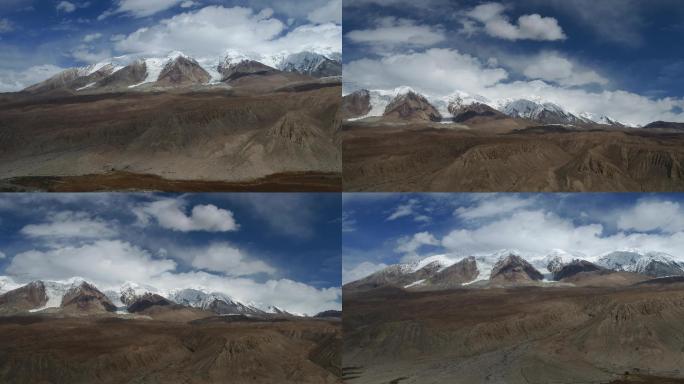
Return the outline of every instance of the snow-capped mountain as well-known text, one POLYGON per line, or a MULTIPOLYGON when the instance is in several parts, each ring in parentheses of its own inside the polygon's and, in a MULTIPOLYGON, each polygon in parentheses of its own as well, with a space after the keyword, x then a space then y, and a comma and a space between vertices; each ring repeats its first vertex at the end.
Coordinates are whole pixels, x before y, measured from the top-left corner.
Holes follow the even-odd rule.
MULTIPOLYGON (((252 61, 275 71, 292 72, 314 77, 341 76, 341 54, 337 52, 322 51, 282 52, 266 55, 229 50, 219 57, 192 57, 180 51, 172 51, 165 55, 125 55, 111 58, 98 63, 82 67, 68 69, 42 82, 26 88, 26 92, 38 93, 59 89, 69 89, 75 91, 93 91, 105 86, 114 86, 140 90, 145 85, 155 84, 164 78, 165 69, 177 62, 185 62, 185 67, 197 66, 195 70, 175 70, 186 76, 190 75, 194 83, 211 85, 223 81, 225 77, 222 72, 247 61, 252 61), (111 76, 117 81, 112 81, 111 76)), ((171 83, 187 84, 187 81, 172 81, 171 83)))
MULTIPOLYGON (((228 314, 263 315, 270 314, 278 315, 297 316, 303 315, 289 312, 282 308, 269 304, 249 302, 244 302, 220 292, 213 292, 200 287, 163 290, 150 285, 131 282, 126 282, 119 287, 107 287, 101 291, 104 297, 116 307, 120 313, 126 313, 128 307, 145 298, 154 296, 163 298, 173 303, 189 307, 202 309, 223 315, 228 314)), ((31 309, 31 313, 51 308, 61 308, 64 298, 85 284, 89 287, 96 288, 81 277, 74 277, 66 280, 50 281, 46 280, 38 281, 43 288, 47 299, 44 305, 31 309)), ((28 285, 15 282, 10 276, 0 276, 0 295, 28 285)))
POLYGON ((530 277, 529 281, 551 282, 557 280, 559 276, 569 276, 581 272, 605 270, 620 272, 631 272, 652 277, 659 277, 677 275, 684 275, 684 262, 679 261, 671 255, 659 252, 645 252, 636 250, 618 251, 596 256, 588 256, 580 252, 573 252, 555 248, 544 254, 525 253, 514 249, 503 249, 495 252, 465 256, 440 254, 431 256, 409 263, 391 265, 384 269, 357 281, 346 284, 352 288, 370 288, 388 285, 405 288, 439 288, 444 285, 444 278, 440 275, 449 269, 462 263, 475 263, 476 273, 456 274, 460 286, 464 286, 483 281, 490 281, 494 275, 501 275, 503 270, 508 279, 524 271, 524 275, 530 277), (508 268, 518 272, 508 273, 508 268), (467 281, 460 281, 465 277, 471 278, 467 281))
POLYGON ((647 252, 643 253, 635 250, 628 250, 626 251, 618 251, 609 253, 602 256, 597 260, 597 264, 606 268, 613 270, 631 272, 643 274, 655 277, 660 277, 678 275, 684 275, 684 263, 676 261, 672 255, 660 252, 647 252))
MULTIPOLYGON (((594 123, 619 127, 626 126, 615 119, 602 115, 596 115, 586 112, 572 112, 557 104, 536 98, 524 99, 506 99, 492 100, 480 95, 474 95, 458 90, 447 96, 434 96, 426 94, 422 94, 437 110, 445 120, 452 120, 455 116, 454 111, 464 110, 471 106, 479 105, 481 109, 490 109, 510 117, 528 119, 544 124, 566 124, 570 125, 594 123)), ((417 93, 413 88, 406 86, 402 86, 389 90, 376 89, 368 91, 370 95, 370 112, 363 116, 356 117, 351 120, 383 116, 386 107, 395 99, 410 92, 417 93)))

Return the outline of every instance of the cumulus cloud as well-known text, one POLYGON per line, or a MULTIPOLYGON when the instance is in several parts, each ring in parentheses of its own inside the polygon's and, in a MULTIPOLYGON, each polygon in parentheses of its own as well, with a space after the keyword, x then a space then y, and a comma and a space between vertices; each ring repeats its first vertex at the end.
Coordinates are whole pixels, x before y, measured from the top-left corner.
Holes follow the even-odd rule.
POLYGON ((71 56, 75 59, 82 62, 89 63, 96 63, 104 60, 111 57, 111 51, 106 49, 97 51, 92 49, 86 45, 80 45, 71 51, 71 56))
MULTIPOLYGON (((509 18, 504 13, 506 7, 499 3, 485 3, 477 6, 466 13, 467 17, 482 24, 485 32, 489 35, 493 37, 509 40, 522 40, 526 39, 531 40, 548 41, 563 40, 567 38, 565 34, 555 18, 549 17, 544 17, 538 14, 523 15, 519 17, 516 24, 510 22, 509 18)), ((468 28, 472 29, 472 24, 468 24, 468 28)))
POLYGON ((56 9, 61 12, 70 13, 75 11, 77 7, 74 3, 67 1, 62 1, 57 4, 56 9))
POLYGON ((340 24, 342 20, 342 0, 329 0, 326 4, 320 7, 315 9, 308 13, 307 18, 310 22, 321 24, 331 22, 335 23, 340 24))
POLYGON ((38 279, 64 279, 79 276, 107 285, 118 285, 130 280, 144 282, 164 272, 174 270, 176 266, 175 262, 171 260, 161 260, 155 259, 146 251, 129 243, 117 240, 100 240, 93 243, 79 246, 73 246, 55 247, 45 251, 35 250, 20 253, 15 256, 6 270, 10 274, 27 280, 38 279))
POLYGON ((25 226, 21 229, 21 233, 26 236, 34 238, 59 239, 88 238, 95 238, 99 239, 115 237, 119 232, 112 224, 83 212, 64 211, 50 214, 47 219, 47 222, 40 224, 30 224, 25 226))
POLYGON ((114 43, 117 50, 126 53, 162 54, 174 50, 180 50, 194 56, 217 58, 229 48, 250 53, 269 54, 284 51, 296 52, 309 49, 317 49, 335 51, 341 51, 341 27, 333 23, 314 25, 308 24, 300 26, 290 31, 286 31, 286 25, 273 16, 273 10, 269 8, 256 12, 249 8, 239 7, 227 8, 220 6, 209 6, 198 10, 182 13, 160 21, 152 26, 141 28, 114 43))
POLYGON ((122 14, 138 18, 150 16, 174 7, 184 0, 118 0, 114 9, 105 12, 99 16, 100 20, 115 14, 122 14))
POLYGON ((101 38, 103 34, 99 33, 94 33, 92 34, 88 34, 84 36, 83 41, 86 42, 91 42, 101 38))
POLYGON ((626 230, 645 231, 663 231, 669 233, 684 231, 684 208, 677 202, 653 200, 641 200, 635 206, 628 210, 621 212, 617 221, 618 228, 626 230))
POLYGON ((534 205, 534 199, 528 198, 523 198, 515 196, 509 196, 505 194, 479 200, 476 205, 470 206, 461 206, 455 209, 454 214, 463 219, 470 220, 483 219, 495 217, 510 213, 534 205))
POLYGON ((417 251, 424 246, 428 245, 435 246, 440 245, 440 243, 434 235, 428 232, 421 232, 409 237, 403 237, 398 239, 395 251, 404 254, 401 262, 407 262, 417 258, 417 251))
MULTIPOLYGON (((637 232, 631 233, 622 231, 612 234, 607 233, 603 225, 598 223, 576 224, 573 220, 545 210, 527 210, 513 213, 509 215, 489 222, 474 229, 455 229, 441 239, 442 244, 448 251, 463 255, 492 252, 501 249, 516 249, 530 254, 543 255, 554 249, 563 249, 582 253, 591 256, 597 256, 607 252, 623 249, 640 249, 644 251, 662 251, 682 258, 681 250, 684 245, 684 232, 680 231, 671 233, 649 233, 637 232)), ((628 222, 623 221, 623 226, 629 226, 628 222)))
POLYGON ((362 87, 372 89, 392 89, 401 85, 408 85, 421 92, 430 95, 448 95, 457 90, 470 91, 478 91, 495 85, 508 77, 507 71, 500 68, 487 68, 476 58, 470 55, 464 54, 452 49, 432 48, 422 52, 390 55, 376 59, 362 59, 351 62, 344 66, 344 73, 345 81, 350 81, 362 87))
POLYGON ((213 205, 195 205, 188 216, 185 212, 184 202, 179 199, 164 199, 142 205, 133 209, 133 212, 137 217, 141 224, 146 225, 152 220, 156 221, 159 226, 176 231, 184 232, 197 231, 220 232, 234 231, 238 229, 238 225, 235 220, 231 211, 219 208, 213 205))
POLYGON ((191 257, 193 267, 210 271, 222 273, 227 276, 246 276, 261 273, 272 275, 276 273, 276 269, 264 262, 259 260, 249 260, 243 251, 227 243, 215 243, 207 247, 187 249, 183 251, 187 257, 191 257))
POLYGON ((17 70, 0 70, 0 92, 15 92, 20 91, 32 85, 51 77, 64 70, 64 68, 48 64, 43 65, 32 66, 25 69, 17 70))
POLYGON ((4 252, 0 251, 0 259, 4 259, 6 258, 6 254, 4 252))
MULTIPOLYGON (((514 99, 532 99, 537 98, 560 105, 573 113, 587 112, 600 116, 606 115, 625 123, 633 125, 643 125, 657 120, 676 121, 684 121, 684 99, 670 98, 653 99, 633 93, 621 90, 607 91, 590 91, 580 88, 557 85, 541 80, 530 80, 508 81, 508 73, 505 69, 493 67, 470 55, 463 54, 454 49, 431 48, 425 51, 402 54, 394 54, 375 59, 366 58, 350 62, 344 66, 344 74, 346 82, 355 84, 356 87, 371 89, 392 89, 401 85, 407 85, 429 97, 439 98, 461 91, 485 97, 491 100, 514 99)), ((586 82, 588 76, 590 82, 593 75, 576 71, 567 76, 554 75, 559 82, 586 82)), ((596 77, 595 81, 603 81, 596 77)))
POLYGON ((581 68, 570 60, 554 52, 543 52, 526 60, 525 66, 522 73, 529 79, 539 79, 553 82, 567 86, 575 86, 591 84, 597 84, 604 85, 608 83, 607 79, 601 76, 595 71, 581 68))
POLYGON ((440 26, 422 25, 417 24, 414 20, 391 17, 381 17, 376 22, 376 27, 372 29, 354 30, 349 32, 345 35, 351 42, 377 46, 380 48, 385 47, 390 48, 396 46, 404 48, 414 46, 414 47, 431 46, 446 40, 446 34, 440 26))
POLYGON ((365 261, 360 263, 354 267, 349 269, 343 269, 342 274, 342 278, 343 284, 359 280, 374 273, 387 267, 389 265, 382 263, 377 264, 365 261))

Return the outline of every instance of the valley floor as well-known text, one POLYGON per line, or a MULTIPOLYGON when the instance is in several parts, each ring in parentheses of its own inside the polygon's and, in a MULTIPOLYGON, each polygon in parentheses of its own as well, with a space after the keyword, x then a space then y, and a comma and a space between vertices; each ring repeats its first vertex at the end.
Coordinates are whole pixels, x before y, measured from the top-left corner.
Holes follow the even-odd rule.
POLYGON ((239 182, 206 181, 202 180, 169 180, 155 175, 139 174, 124 172, 111 172, 113 173, 76 176, 50 177, 22 177, 0 180, 0 191, 7 192, 41 191, 50 192, 139 191, 192 192, 291 192, 300 191, 323 192, 335 192, 341 190, 341 174, 332 173, 302 172, 275 174, 251 181, 239 182))
POLYGON ((339 323, 332 321, 298 320, 271 322, 249 322, 225 320, 220 318, 181 322, 124 319, 112 316, 72 318, 55 318, 35 315, 16 317, 0 317, 0 383, 162 383, 166 384, 253 383, 282 383, 315 384, 340 383, 340 356, 341 336, 339 323))
POLYGON ((393 124, 389 123, 345 123, 343 133, 343 187, 347 191, 500 192, 559 192, 684 191, 684 134, 641 129, 567 130, 556 127, 522 128, 517 121, 505 120, 487 123, 492 126, 466 126, 454 124, 422 123, 393 124))
POLYGON ((684 383, 684 353, 682 347, 684 340, 684 286, 678 283, 648 286, 547 288, 525 287, 506 289, 471 289, 425 292, 410 292, 394 288, 385 288, 362 292, 344 290, 344 331, 343 376, 349 384, 472 383, 541 384, 620 383, 684 383))

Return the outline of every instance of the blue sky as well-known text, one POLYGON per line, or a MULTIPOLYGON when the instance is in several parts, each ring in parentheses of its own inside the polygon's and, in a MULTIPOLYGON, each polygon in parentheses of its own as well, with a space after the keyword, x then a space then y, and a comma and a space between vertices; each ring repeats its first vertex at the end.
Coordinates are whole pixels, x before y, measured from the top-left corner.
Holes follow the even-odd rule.
POLYGON ((515 249, 530 255, 543 256, 556 249, 583 254, 591 257, 615 250, 636 249, 669 253, 679 259, 684 259, 684 199, 681 194, 640 194, 634 193, 600 194, 427 194, 345 194, 343 200, 343 282, 352 281, 388 265, 415 260, 437 254, 460 256, 492 253, 504 249, 515 249))
POLYGON ((93 282, 104 289, 132 281, 165 289, 198 286, 220 291, 242 300, 277 305, 294 311, 307 313, 339 307, 340 265, 340 216, 341 202, 338 194, 202 194, 180 195, 148 194, 11 194, 0 197, 0 273, 20 283, 37 279, 58 280, 78 276, 93 282))
POLYGON ((578 0, 456 1, 429 0, 415 5, 403 0, 349 0, 344 7, 344 50, 346 91, 360 87, 386 89, 406 84, 433 97, 445 96, 458 90, 492 99, 534 97, 558 103, 576 113, 586 112, 610 115, 634 124, 642 124, 659 118, 684 122, 684 46, 680 43, 684 37, 684 4, 676 0, 578 0))
POLYGON ((341 0, 306 0, 302 1, 234 0, 5 0, 0 7, 0 91, 15 91, 66 68, 99 62, 115 56, 155 56, 178 50, 201 59, 217 60, 228 48, 249 53, 267 54, 285 51, 292 53, 307 49, 341 51, 341 0))

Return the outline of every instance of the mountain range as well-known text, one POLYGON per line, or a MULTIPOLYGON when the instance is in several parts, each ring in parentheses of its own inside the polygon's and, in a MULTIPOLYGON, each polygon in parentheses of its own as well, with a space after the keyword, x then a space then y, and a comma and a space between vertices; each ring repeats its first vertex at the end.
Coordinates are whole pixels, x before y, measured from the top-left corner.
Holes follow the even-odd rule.
MULTIPOLYGON (((596 115, 586 112, 572 112, 560 105, 539 98, 521 99, 507 99, 491 100, 481 96, 458 91, 446 97, 431 97, 421 94, 406 85, 392 90, 371 90, 361 89, 345 95, 343 99, 344 117, 349 120, 357 120, 373 117, 381 117, 392 120, 455 122, 459 123, 472 122, 472 120, 514 118, 528 120, 539 124, 552 125, 585 126, 639 127, 605 115, 596 115), (420 111, 430 111, 425 114, 420 111), (396 113, 399 109, 403 113, 396 113)), ((673 128, 673 124, 679 127, 678 123, 654 122, 643 128, 673 128)))
POLYGON ((435 255, 411 263, 391 265, 362 279, 347 283, 345 289, 365 290, 383 287, 393 287, 414 290, 429 290, 450 289, 469 286, 476 287, 520 285, 552 285, 558 283, 568 283, 577 285, 590 284, 604 284, 620 282, 636 283, 651 279, 675 276, 684 276, 684 264, 673 256, 662 252, 644 252, 636 250, 613 251, 599 256, 590 257, 557 249, 542 257, 527 255, 515 250, 502 250, 491 254, 462 257, 454 257, 446 255, 435 255))
POLYGON ((68 90, 81 93, 96 93, 117 91, 162 90, 170 87, 185 86, 216 85, 228 83, 246 75, 286 75, 292 80, 305 80, 305 77, 297 77, 296 75, 318 78, 338 77, 342 74, 341 55, 337 53, 304 51, 293 54, 281 54, 266 56, 248 55, 230 50, 217 60, 196 59, 176 50, 162 57, 120 56, 83 67, 67 69, 42 82, 27 87, 22 93, 37 94, 53 92, 57 90, 68 90))
MULTIPOLYGON (((163 290, 147 285, 127 282, 116 289, 100 290, 94 285, 79 277, 61 281, 36 280, 23 285, 15 283, 10 278, 2 276, 0 281, 5 283, 0 285, 0 314, 15 314, 25 312, 38 313, 78 313, 83 314, 96 313, 141 314, 165 308, 176 310, 196 310, 219 315, 241 315, 257 318, 290 317, 307 317, 306 315, 292 313, 276 306, 257 303, 244 303, 223 293, 191 288, 163 290)), ((330 317, 334 311, 326 311, 313 317, 330 317)))

